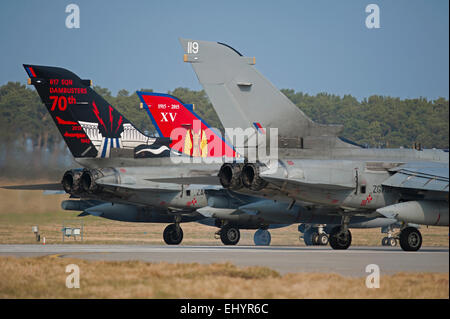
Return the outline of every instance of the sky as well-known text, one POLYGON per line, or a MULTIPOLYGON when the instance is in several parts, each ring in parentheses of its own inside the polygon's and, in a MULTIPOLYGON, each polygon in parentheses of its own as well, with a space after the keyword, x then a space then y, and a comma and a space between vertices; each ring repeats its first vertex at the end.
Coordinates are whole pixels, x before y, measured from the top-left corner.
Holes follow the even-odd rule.
POLYGON ((163 93, 181 86, 200 91, 200 85, 190 65, 182 61, 183 53, 178 37, 227 43, 246 56, 256 57, 256 68, 278 88, 288 88, 314 95, 321 92, 339 95, 351 94, 360 100, 375 94, 406 98, 424 97, 430 99, 449 96, 449 0, 413 0, 365 1, 355 0, 337 1, 333 0, 287 1, 241 0, 213 1, 194 0, 184 1, 167 0, 129 1, 52 1, 48 0, 32 1, 17 0, 0 2, 0 86, 12 80, 26 83, 27 75, 22 67, 22 63, 66 67, 83 78, 93 79, 94 84, 110 89, 114 95, 122 88, 132 92, 145 87, 163 93), (66 6, 72 3, 78 5, 80 12, 80 28, 66 28, 66 6), (366 6, 372 3, 379 6, 380 28, 366 28, 366 6))

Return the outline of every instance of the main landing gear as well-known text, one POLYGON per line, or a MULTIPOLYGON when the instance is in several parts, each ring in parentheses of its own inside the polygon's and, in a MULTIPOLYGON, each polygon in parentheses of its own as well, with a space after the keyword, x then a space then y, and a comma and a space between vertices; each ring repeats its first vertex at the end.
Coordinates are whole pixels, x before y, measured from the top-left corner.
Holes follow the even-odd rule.
POLYGON ((352 236, 350 231, 343 226, 336 226, 331 230, 330 235, 329 242, 331 247, 336 250, 344 250, 350 247, 352 239, 352 236))
POLYGON ((183 231, 180 225, 181 218, 177 215, 175 218, 175 223, 173 224, 168 225, 164 230, 163 234, 163 238, 166 244, 169 245, 176 245, 180 244, 183 238, 183 231))
POLYGON ((344 250, 350 247, 352 239, 352 237, 351 233, 348 228, 349 220, 350 222, 350 217, 348 216, 343 216, 342 219, 341 225, 339 226, 334 227, 331 231, 329 237, 329 242, 331 247, 336 250, 344 250))
POLYGON ((221 228, 215 235, 220 237, 221 240, 224 245, 235 245, 239 242, 240 236, 240 232, 238 228, 230 224, 226 224, 221 227, 221 228))
POLYGON ((413 227, 405 227, 400 231, 399 240, 401 248, 405 251, 415 251, 419 250, 422 244, 422 237, 420 232, 417 228, 413 227))

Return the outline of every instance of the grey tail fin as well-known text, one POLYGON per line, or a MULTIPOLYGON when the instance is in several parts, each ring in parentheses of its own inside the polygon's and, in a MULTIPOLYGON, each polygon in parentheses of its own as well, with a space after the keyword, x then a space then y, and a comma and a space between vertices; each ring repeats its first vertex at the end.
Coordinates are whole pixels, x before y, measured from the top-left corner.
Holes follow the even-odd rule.
POLYGON ((256 129, 261 128, 278 128, 279 148, 321 148, 325 146, 332 147, 354 147, 338 138, 338 134, 342 131, 342 125, 324 125, 316 123, 306 115, 269 81, 254 68, 255 58, 244 56, 231 47, 223 43, 193 40, 179 38, 185 52, 184 61, 191 63, 200 83, 204 88, 225 128, 240 128, 245 129, 251 127, 256 129))

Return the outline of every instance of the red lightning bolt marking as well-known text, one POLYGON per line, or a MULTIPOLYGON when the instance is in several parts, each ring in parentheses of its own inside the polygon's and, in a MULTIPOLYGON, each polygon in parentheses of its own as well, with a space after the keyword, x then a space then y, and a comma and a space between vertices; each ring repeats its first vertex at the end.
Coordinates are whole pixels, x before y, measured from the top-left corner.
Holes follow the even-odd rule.
POLYGON ((93 101, 93 107, 94 107, 93 111, 97 118, 100 124, 102 124, 105 129, 105 131, 107 131, 106 127, 102 119, 101 119, 99 115, 99 111, 95 103, 95 101, 93 101))
POLYGON ((112 131, 112 123, 113 125, 112 121, 113 123, 112 119, 113 120, 112 114, 112 110, 113 110, 111 106, 109 106, 109 113, 110 119, 111 133, 112 131))
POLYGON ((115 131, 116 132, 117 132, 121 124, 123 119, 121 115, 118 122, 118 125, 115 131))

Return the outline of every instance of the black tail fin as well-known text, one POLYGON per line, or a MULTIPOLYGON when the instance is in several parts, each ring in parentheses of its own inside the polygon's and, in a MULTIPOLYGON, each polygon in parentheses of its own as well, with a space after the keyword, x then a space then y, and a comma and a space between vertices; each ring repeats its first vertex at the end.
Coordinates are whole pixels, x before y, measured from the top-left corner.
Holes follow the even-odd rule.
POLYGON ((31 65, 23 65, 30 78, 28 83, 34 85, 43 102, 46 106, 72 154, 75 158, 84 157, 109 157, 112 149, 132 149, 136 157, 135 148, 142 145, 155 146, 167 145, 170 141, 148 137, 131 124, 128 120, 92 89, 90 80, 82 80, 75 74, 63 68, 31 65))

